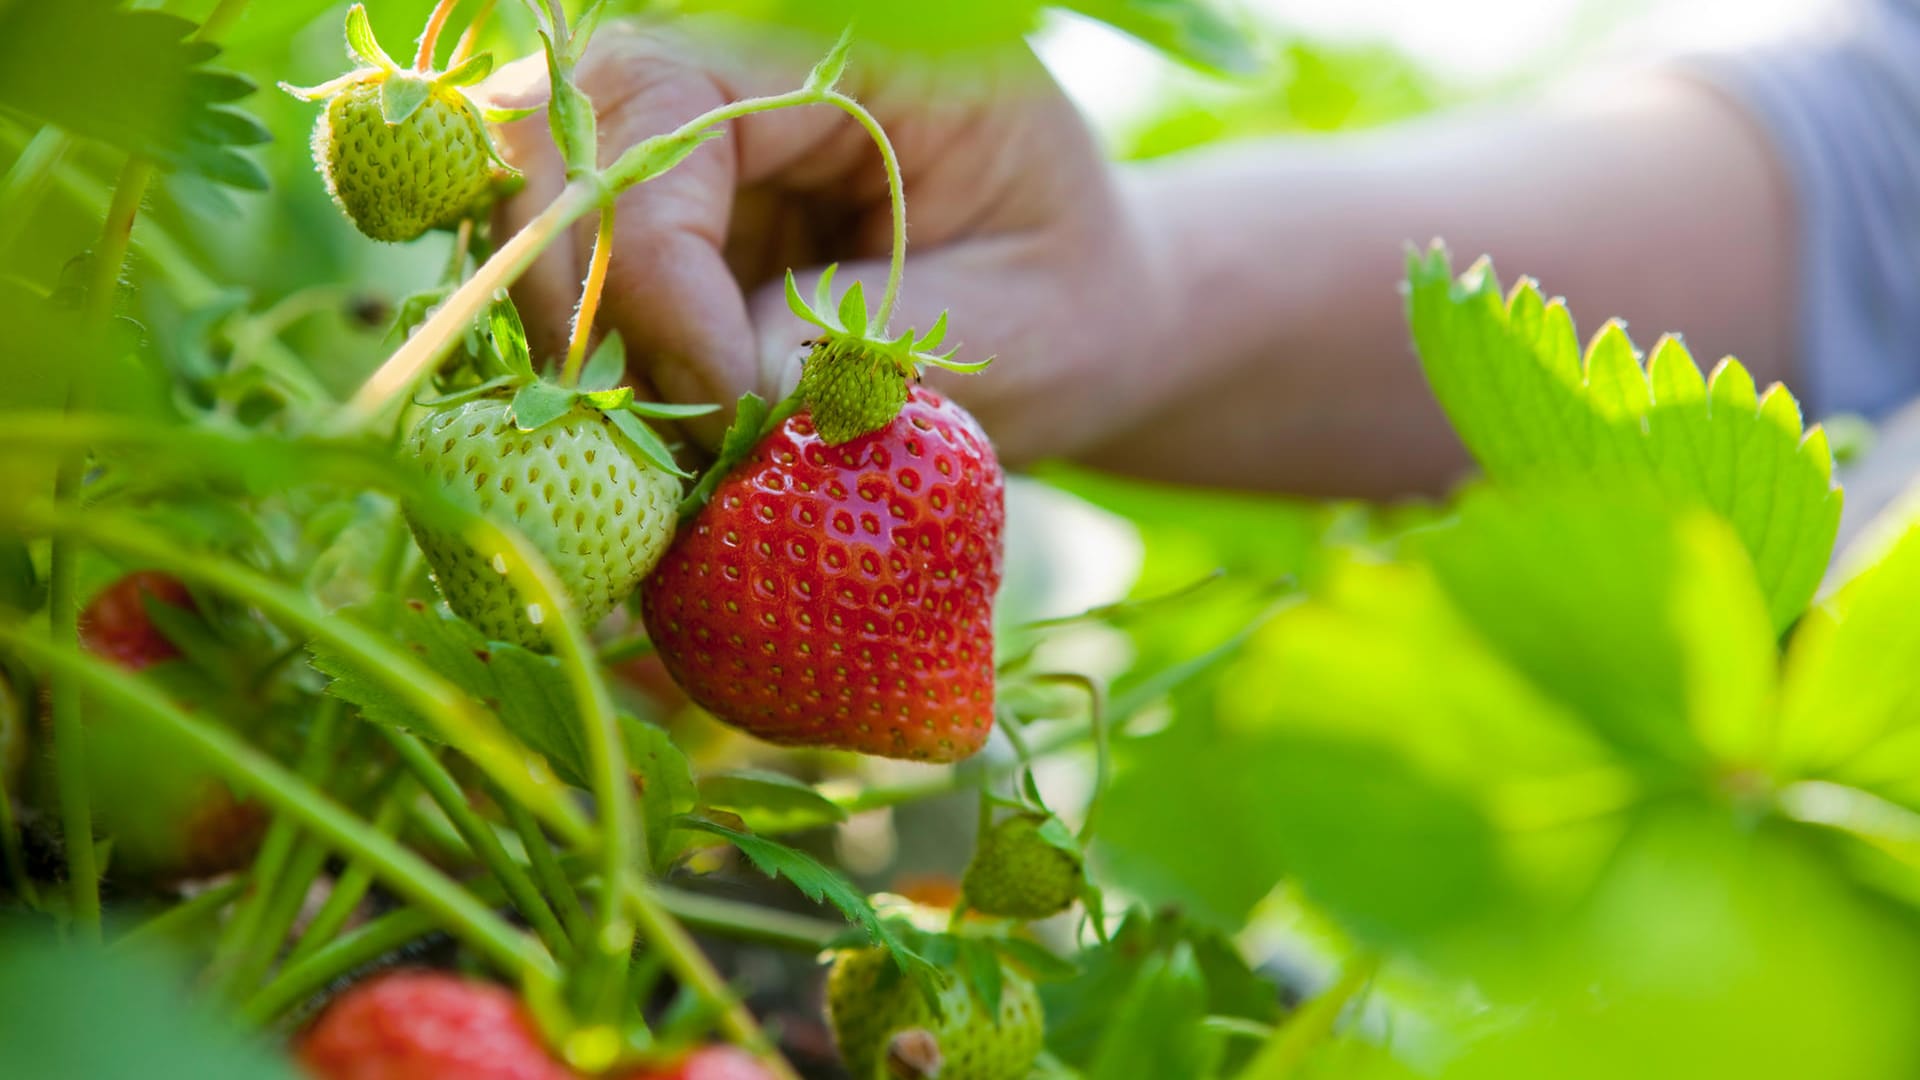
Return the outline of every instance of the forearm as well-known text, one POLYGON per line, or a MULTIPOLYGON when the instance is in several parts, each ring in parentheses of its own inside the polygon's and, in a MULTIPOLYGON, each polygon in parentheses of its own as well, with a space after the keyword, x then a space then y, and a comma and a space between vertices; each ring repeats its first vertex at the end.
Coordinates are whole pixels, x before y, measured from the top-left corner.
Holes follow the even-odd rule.
POLYGON ((1570 295, 1583 334, 1612 314, 1630 321, 1645 346, 1661 330, 1684 330, 1704 360, 1735 352, 1763 379, 1786 378, 1790 359, 1791 215, 1783 183, 1763 141, 1733 105, 1690 83, 1660 80, 1611 95, 1607 104, 1573 102, 1467 115, 1345 140, 1270 144, 1132 170, 1127 178, 1132 205, 1151 236, 1166 281, 1181 291, 1182 323, 1168 336, 1167 362, 1182 365, 1180 390, 1149 418, 1086 455, 1094 463, 1167 479, 1328 495, 1386 495, 1443 488, 1465 461, 1429 395, 1409 347, 1398 286, 1407 245, 1442 237, 1463 260, 1490 253, 1505 274, 1532 273, 1552 292, 1570 295))

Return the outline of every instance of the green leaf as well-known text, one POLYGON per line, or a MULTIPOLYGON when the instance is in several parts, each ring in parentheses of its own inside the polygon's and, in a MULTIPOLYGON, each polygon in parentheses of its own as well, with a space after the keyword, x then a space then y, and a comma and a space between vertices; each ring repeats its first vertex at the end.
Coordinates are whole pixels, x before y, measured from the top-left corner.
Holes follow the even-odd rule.
POLYGON ((1920 807, 1920 685, 1912 676, 1920 650, 1920 529, 1907 522, 1878 555, 1802 621, 1789 645, 1774 759, 1775 768, 1788 777, 1824 779, 1865 789, 1909 807, 1920 807))
POLYGON ((929 973, 927 961, 906 946, 896 932, 881 919, 865 896, 843 877, 806 854, 769 839, 742 832, 699 817, 685 816, 677 821, 680 828, 716 835, 734 846, 763 873, 771 877, 783 877, 815 903, 830 903, 866 934, 868 940, 887 949, 901 970, 918 979, 929 973))
POLYGON ((691 478, 691 474, 682 469, 674 459, 670 450, 654 431, 631 411, 622 410, 608 415, 609 421, 628 438, 640 455, 656 468, 683 479, 691 478))
POLYGON ((735 419, 724 434, 718 460, 727 464, 727 468, 745 458, 759 442, 770 413, 768 403, 754 392, 747 392, 737 400, 735 419))
POLYGON ((233 148, 265 142, 270 135, 258 122, 227 105, 253 92, 253 84, 242 77, 205 66, 219 52, 213 45, 192 39, 193 23, 175 16, 147 10, 128 10, 114 0, 64 0, 58 3, 0 3, 0 108, 152 160, 168 170, 194 174, 231 186, 264 191, 268 181, 258 165, 233 148))
POLYGON ((511 411, 516 427, 523 432, 531 432, 557 420, 571 411, 579 395, 573 391, 545 381, 536 381, 519 388, 512 401, 511 411))
POLYGON ((1108 1019, 1107 1031, 1086 1073, 1087 1080, 1132 1080, 1139 1077, 1213 1077, 1223 1054, 1219 1038, 1200 1024, 1206 1014, 1207 992, 1205 981, 1191 950, 1182 943, 1166 954, 1154 953, 1142 965, 1133 982, 1108 1019))
POLYGON ((495 64, 492 53, 480 53, 469 58, 456 67, 443 73, 435 81, 439 84, 456 87, 464 87, 478 84, 486 79, 493 71, 495 64))
POLYGON ((699 784, 701 802, 705 806, 730 812, 741 818, 753 832, 790 832, 839 823, 848 817, 846 810, 823 796, 812 787, 786 775, 757 769, 744 769, 703 777, 699 784))
POLYGON ((1106 23, 1163 52, 1195 66, 1223 74, 1248 75, 1260 70, 1261 62, 1244 32, 1211 0, 1069 0, 1059 5, 1106 23))
POLYGON ((355 3, 349 9, 346 20, 345 29, 348 50, 351 57, 365 66, 381 68, 390 71, 396 70, 400 67, 387 55, 377 39, 367 12, 363 4, 355 3))
POLYGON ((570 78, 569 65, 564 61, 551 37, 543 29, 540 34, 548 60, 550 94, 548 105, 549 124, 556 144, 559 148, 569 179, 592 175, 598 167, 598 149, 596 114, 592 103, 570 78))
POLYGON ((489 325, 496 354, 509 373, 530 380, 536 378, 524 325, 511 298, 503 290, 492 302, 489 309, 489 325))
MULTIPOLYGON (((408 602, 387 633, 465 693, 492 709, 512 736, 545 758, 562 781, 580 788, 590 787, 581 720, 572 691, 556 660, 507 643, 488 641, 465 621, 441 615, 417 602, 408 602)), ((429 740, 439 741, 437 731, 414 714, 409 706, 383 683, 367 676, 352 662, 325 645, 316 643, 309 648, 313 667, 332 679, 327 692, 358 707, 368 720, 402 729, 429 740)))
POLYGON ((66 942, 32 931, 24 919, 0 935, 0 1047, 4 1047, 7 1075, 22 1077, 193 1077, 197 1080, 293 1080, 299 1073, 265 1040, 219 1012, 208 995, 190 993, 191 973, 152 953, 122 949, 109 951, 78 937, 66 942))
POLYGON ((618 386, 626 373, 626 351, 620 335, 616 330, 606 334, 589 359, 580 375, 579 388, 585 391, 596 391, 612 389, 618 386))
POLYGON ((1003 987, 1003 972, 999 953, 992 942, 976 938, 955 937, 958 964, 962 976, 974 997, 983 1004, 988 1015, 998 1014, 1003 987))
POLYGON ((432 92, 432 84, 425 79, 403 74, 397 74, 385 79, 381 86, 381 102, 383 118, 388 125, 398 125, 410 118, 428 99, 432 92))
POLYGON ((678 817, 693 810, 699 798, 689 762, 667 733, 659 727, 623 714, 620 721, 626 744, 629 764, 639 790, 651 865, 656 872, 665 872, 673 847, 673 827, 678 817))
POLYGON ((1697 510, 1669 511, 1656 498, 1562 491, 1515 493, 1482 490, 1463 502, 1458 523, 1423 534, 1416 542, 1458 611, 1518 671, 1626 757, 1654 769, 1749 764, 1765 745, 1777 656, 1771 624, 1745 551, 1721 519, 1697 510))
POLYGON ((1756 399, 1750 374, 1731 358, 1718 366, 1709 385, 1677 338, 1662 339, 1643 371, 1630 341, 1615 323, 1604 328, 1582 359, 1565 305, 1546 302, 1533 282, 1522 280, 1504 302, 1493 269, 1483 261, 1455 280, 1443 249, 1409 258, 1410 319, 1428 379, 1457 431, 1491 478, 1500 483, 1588 484, 1598 478, 1646 481, 1677 497, 1703 504, 1727 519, 1754 560, 1776 631, 1783 630, 1804 610, 1824 571, 1838 527, 1842 495, 1832 482, 1832 461, 1824 439, 1803 428, 1797 403, 1779 387, 1756 399))

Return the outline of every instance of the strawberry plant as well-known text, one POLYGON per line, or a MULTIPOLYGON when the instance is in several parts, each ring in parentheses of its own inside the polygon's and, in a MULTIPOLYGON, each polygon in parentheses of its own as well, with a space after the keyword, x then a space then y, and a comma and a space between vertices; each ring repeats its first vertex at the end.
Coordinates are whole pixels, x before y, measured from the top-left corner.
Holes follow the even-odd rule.
MULTIPOLYGON (((1435 505, 1355 508, 1161 489, 1057 465, 1009 478, 984 426, 922 374, 980 372, 951 347, 962 320, 897 325, 909 222, 901 160, 853 86, 870 57, 939 40, 966 49, 1024 31, 1042 5, 728 4, 819 52, 805 79, 618 146, 575 73, 625 3, 433 1, 127 4, 0 4, 0 311, 12 333, 0 422, 0 1062, 26 1076, 591 1077, 670 1080, 1657 1076, 1900 1077, 1920 1062, 1920 781, 1911 678, 1920 539, 1898 516, 1832 569, 1842 497, 1824 431, 1731 358, 1705 373, 1677 337, 1643 350, 1611 322, 1582 347, 1563 303, 1430 248, 1407 260, 1407 315, 1426 379, 1482 474, 1435 505), (780 400, 657 402, 604 317, 622 200, 770 112, 809 108, 871 143, 887 277, 785 297, 813 337, 794 391, 780 400), (1095 606, 1050 604, 1034 535, 1072 532, 1093 504, 1131 526, 1141 572, 1095 606), (491 210, 524 182, 493 150, 498 125, 545 118, 567 177, 517 232, 491 210), (506 290, 576 234, 586 255, 565 339, 539 345, 506 290), (487 77, 516 58, 545 69, 541 103, 508 105, 487 77), (732 411, 714 454, 681 440, 680 423, 732 411), (381 45, 413 38, 409 65, 381 45)), ((1209 5, 1158 0, 1064 4, 1200 66, 1234 70, 1254 59, 1209 5)))

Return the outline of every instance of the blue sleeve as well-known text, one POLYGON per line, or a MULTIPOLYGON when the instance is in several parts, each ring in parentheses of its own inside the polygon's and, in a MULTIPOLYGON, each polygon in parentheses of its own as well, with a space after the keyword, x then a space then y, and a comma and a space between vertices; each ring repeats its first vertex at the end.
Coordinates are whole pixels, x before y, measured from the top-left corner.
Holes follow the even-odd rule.
POLYGON ((1798 343, 1800 392, 1816 416, 1845 411, 1880 417, 1920 394, 1920 0, 1874 0, 1848 8, 1842 19, 1816 36, 1705 63, 1702 72, 1746 106, 1773 139, 1793 188, 1798 215, 1798 343))

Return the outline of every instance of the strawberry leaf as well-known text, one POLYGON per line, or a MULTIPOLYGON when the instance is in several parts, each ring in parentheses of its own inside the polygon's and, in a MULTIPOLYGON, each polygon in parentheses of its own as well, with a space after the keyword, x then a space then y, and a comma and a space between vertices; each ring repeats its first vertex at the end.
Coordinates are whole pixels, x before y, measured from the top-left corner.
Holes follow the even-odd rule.
POLYGON ((652 429, 631 411, 623 410, 608 414, 609 421, 626 436, 645 460, 654 466, 672 475, 685 479, 691 478, 691 474, 682 469, 674 459, 670 450, 652 429))
POLYGON ((724 134, 721 128, 710 128, 698 132, 682 135, 664 135, 652 137, 632 146, 605 171, 606 182, 615 191, 643 182, 671 170, 701 145, 724 134))
POLYGON ((984 1005, 988 1015, 996 1015, 1000 1008, 1003 985, 1003 973, 999 954, 992 943, 983 939, 956 937, 958 966, 970 991, 976 999, 984 1005))
POLYGON ((426 80, 403 74, 396 74, 384 80, 381 87, 381 102, 383 118, 388 125, 399 125, 415 114, 428 99, 432 90, 431 84, 426 80))
POLYGON ((515 395, 510 406, 515 425, 520 431, 531 432, 557 420, 571 410, 578 396, 575 392, 545 381, 536 381, 523 386, 515 395))
POLYGON ((1707 506, 1730 521, 1754 561, 1776 630, 1783 630, 1804 610, 1824 571, 1837 533, 1842 497, 1832 480, 1832 457, 1818 428, 1804 429, 1798 404, 1778 386, 1757 397, 1749 372, 1729 357, 1706 380, 1677 338, 1661 339, 1643 370, 1638 352, 1617 323, 1603 328, 1582 357, 1565 304, 1546 301, 1533 282, 1523 279, 1503 301, 1492 267, 1481 261, 1455 281, 1443 248, 1426 254, 1409 256, 1410 318, 1426 375, 1456 430, 1490 477, 1501 483, 1587 484, 1600 477, 1650 483, 1667 494, 1707 506))
POLYGON ((808 785, 786 775, 757 769, 742 769, 701 778, 699 785, 700 800, 703 806, 734 813, 756 833, 790 832, 843 822, 848 816, 847 811, 808 785))
POLYGON ((579 380, 579 387, 586 391, 608 390, 618 386, 626 371, 626 354, 624 344, 618 332, 607 333, 586 363, 579 380))
POLYGON ((266 142, 270 133, 253 118, 229 105, 255 90, 250 80, 205 66, 219 51, 211 44, 192 40, 193 23, 158 11, 128 10, 113 0, 64 0, 58 3, 0 3, 0 111, 15 113, 153 160, 167 170, 198 175, 232 187, 264 191, 268 180, 256 163, 233 148, 266 142))
POLYGON ((1246 75, 1261 71, 1261 61, 1242 29, 1213 0, 1064 0, 1059 5, 1112 26, 1165 53, 1194 66, 1221 74, 1246 75))
POLYGON ((685 815, 675 822, 680 828, 714 835, 730 843, 766 876, 785 878, 815 903, 827 902, 840 910, 847 920, 865 932, 867 940, 886 948, 899 968, 920 983, 936 976, 928 961, 908 947, 890 926, 882 920, 870 902, 851 882, 809 855, 763 837, 736 830, 701 817, 685 815))

